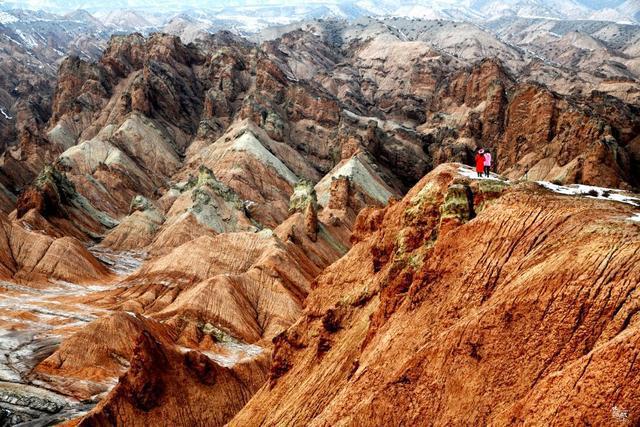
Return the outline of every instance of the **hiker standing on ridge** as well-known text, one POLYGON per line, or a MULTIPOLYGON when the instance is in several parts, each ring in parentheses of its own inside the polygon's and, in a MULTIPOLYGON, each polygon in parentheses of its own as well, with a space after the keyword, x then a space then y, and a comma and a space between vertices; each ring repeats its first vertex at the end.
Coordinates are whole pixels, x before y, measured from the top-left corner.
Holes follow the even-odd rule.
POLYGON ((492 164, 492 157, 489 151, 488 151, 484 153, 484 172, 486 177, 490 177, 490 172, 492 164))
POLYGON ((477 152, 475 159, 476 165, 476 171, 478 175, 479 178, 482 177, 482 174, 485 168, 485 162, 484 151, 485 150, 481 149, 477 152))

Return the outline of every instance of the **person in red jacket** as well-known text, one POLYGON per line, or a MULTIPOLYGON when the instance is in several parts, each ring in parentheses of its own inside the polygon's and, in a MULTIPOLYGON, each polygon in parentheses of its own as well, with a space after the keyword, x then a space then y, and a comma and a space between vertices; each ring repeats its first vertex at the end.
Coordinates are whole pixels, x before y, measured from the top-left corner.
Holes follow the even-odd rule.
POLYGON ((478 172, 478 177, 482 177, 484 170, 485 162, 484 151, 485 150, 481 149, 476 153, 475 159, 476 167, 477 174, 478 172))

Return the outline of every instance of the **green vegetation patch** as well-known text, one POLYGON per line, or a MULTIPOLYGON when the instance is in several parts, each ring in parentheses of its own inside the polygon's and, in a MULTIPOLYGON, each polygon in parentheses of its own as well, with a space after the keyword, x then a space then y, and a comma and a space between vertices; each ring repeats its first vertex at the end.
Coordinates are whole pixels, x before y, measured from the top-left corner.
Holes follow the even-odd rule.
POLYGON ((313 184, 311 181, 304 179, 300 179, 294 186, 294 191, 290 198, 289 209, 290 212, 303 212, 310 203, 317 204, 317 195, 313 184))
POLYGON ((456 218, 462 221, 467 221, 470 219, 471 215, 468 196, 468 187, 461 184, 454 184, 448 187, 444 202, 440 207, 441 219, 452 218, 456 218))

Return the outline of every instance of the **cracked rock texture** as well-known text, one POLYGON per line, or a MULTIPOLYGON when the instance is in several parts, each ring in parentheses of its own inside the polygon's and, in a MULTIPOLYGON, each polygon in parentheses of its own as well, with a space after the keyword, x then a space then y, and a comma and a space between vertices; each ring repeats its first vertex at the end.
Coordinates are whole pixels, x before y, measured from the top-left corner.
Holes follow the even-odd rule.
POLYGON ((604 425, 635 424, 640 418, 637 354, 638 350, 637 294, 640 230, 635 223, 621 219, 629 215, 630 206, 583 198, 574 198, 551 193, 531 183, 517 184, 484 198, 484 208, 469 222, 469 209, 475 203, 453 203, 468 182, 457 177, 457 165, 442 165, 426 176, 400 201, 384 209, 363 211, 359 218, 352 251, 324 271, 307 299, 303 318, 276 338, 269 384, 261 389, 229 425, 358 425, 363 419, 373 425, 416 425, 428 420, 437 425, 464 424, 604 425))
MULTIPOLYGON (((224 30, 187 43, 167 33, 114 35, 97 61, 70 56, 61 61, 54 90, 7 123, 0 114, 0 133, 10 139, 0 144, 0 377, 68 395, 64 405, 42 409, 32 389, 12 405, 42 425, 74 417, 72 425, 361 425, 375 425, 638 424, 637 326, 640 238, 630 192, 640 184, 640 114, 632 51, 623 57, 575 34, 547 43, 550 50, 566 47, 561 66, 540 62, 477 26, 445 21, 364 18, 356 22, 316 21, 266 31, 252 42, 224 30), (498 175, 477 180, 466 166, 480 147, 492 152, 498 175), (533 183, 537 180, 608 187, 562 196, 533 183), (580 53, 574 42, 595 48, 589 55, 580 53)), ((523 35, 524 45, 540 51, 539 39, 523 35)), ((0 397, 15 393, 0 381, 0 397)))

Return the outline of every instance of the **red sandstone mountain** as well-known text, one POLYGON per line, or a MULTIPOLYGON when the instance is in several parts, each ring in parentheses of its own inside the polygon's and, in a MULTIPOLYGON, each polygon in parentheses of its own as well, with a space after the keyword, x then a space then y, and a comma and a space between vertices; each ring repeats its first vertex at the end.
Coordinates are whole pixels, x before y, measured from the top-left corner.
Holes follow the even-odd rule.
MULTIPOLYGON (((408 36, 383 21, 361 28, 318 23, 257 45, 226 32, 187 45, 167 34, 114 36, 96 63, 69 56, 60 67, 49 121, 25 136, 0 162, 0 292, 7 302, 0 303, 0 346, 10 343, 5 360, 0 358, 0 381, 28 383, 48 390, 43 406, 28 399, 12 420, 28 421, 41 413, 79 425, 207 425, 356 424, 364 418, 374 424, 413 424, 426 419, 436 424, 543 423, 581 419, 593 424, 637 419, 633 342, 638 231, 632 191, 640 183, 639 109, 624 99, 600 92, 564 92, 532 80, 534 72, 524 73, 518 51, 490 39, 482 49, 469 48, 456 57, 449 46, 434 46, 422 36, 408 36), (491 149, 502 176, 480 181, 456 161, 469 163, 478 147, 491 149), (485 48, 509 50, 503 61, 482 56, 485 48), (573 183, 608 187, 553 187, 573 183), (533 181, 572 195, 557 195, 533 181), (78 415, 80 401, 92 406, 78 415)), ((0 385, 0 402, 19 400, 33 392, 0 385)))
POLYGON ((634 208, 617 203, 553 194, 530 183, 507 185, 494 181, 471 182, 459 176, 457 165, 442 165, 425 177, 401 201, 381 210, 370 210, 360 215, 351 251, 321 275, 306 301, 305 314, 293 327, 276 337, 269 383, 262 388, 229 425, 360 425, 454 424, 598 424, 635 423, 638 419, 638 368, 635 362, 638 335, 635 292, 640 273, 638 266, 639 226, 629 219, 634 208))

